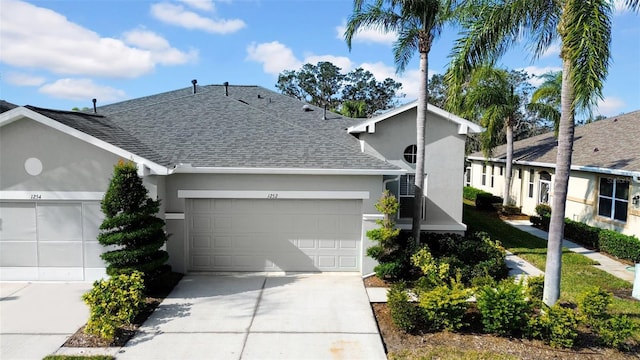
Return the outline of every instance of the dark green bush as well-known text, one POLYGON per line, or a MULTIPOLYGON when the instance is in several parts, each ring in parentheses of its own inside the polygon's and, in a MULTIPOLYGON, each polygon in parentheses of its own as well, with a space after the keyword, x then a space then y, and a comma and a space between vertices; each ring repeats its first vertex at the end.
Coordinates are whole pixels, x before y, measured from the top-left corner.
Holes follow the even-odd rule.
POLYGON ((387 295, 387 302, 393 322, 398 328, 407 333, 415 333, 419 328, 422 321, 422 313, 417 304, 409 301, 409 297, 406 292, 406 287, 404 283, 393 284, 387 295))
POLYGON ((493 195, 489 193, 479 193, 476 197, 475 204, 477 209, 482 210, 495 210, 494 204, 502 204, 503 200, 501 197, 493 195))
POLYGON ((90 317, 84 330, 88 333, 97 335, 107 340, 112 340, 118 327, 131 323, 145 303, 143 274, 135 270, 133 273, 116 275, 107 280, 101 280, 97 281, 93 284, 93 288, 82 296, 83 301, 90 307, 90 317))
POLYGON ((578 318, 572 309, 563 307, 557 302, 554 306, 547 308, 542 313, 530 318, 528 329, 528 335, 534 338, 542 340, 554 347, 571 348, 578 335, 578 318))
POLYGON ((521 207, 513 205, 499 205, 498 207, 498 211, 500 214, 509 215, 516 215, 521 214, 521 207))
POLYGON ((511 279, 507 279, 500 282, 496 287, 488 286, 483 287, 476 293, 477 307, 480 313, 485 332, 501 335, 513 335, 518 333, 527 326, 531 311, 531 304, 526 300, 525 289, 522 282, 516 283, 511 279))
POLYGON ((574 242, 584 245, 590 248, 598 250, 599 248, 599 234, 601 230, 600 228, 590 226, 584 223, 580 222, 573 221, 569 219, 565 219, 564 237, 573 241, 574 242))
POLYGON ((630 320, 627 316, 621 315, 615 315, 596 323, 594 327, 595 332, 598 334, 600 342, 605 346, 622 350, 627 347, 627 341, 633 337, 636 332, 640 330, 637 325, 630 320))
POLYGON ((630 261, 636 263, 640 263, 640 240, 634 236, 625 235, 611 230, 602 230, 600 232, 599 241, 600 249, 605 252, 610 254, 618 258, 630 261))
POLYGON ((536 214, 540 217, 548 217, 551 215, 552 209, 548 204, 544 204, 543 203, 536 205, 535 210, 536 214))
POLYGON ((499 241, 492 240, 486 233, 479 232, 464 237, 456 234, 445 234, 427 233, 422 237, 422 241, 428 246, 432 256, 441 263, 445 263, 449 264, 449 277, 454 278, 458 272, 461 274, 462 283, 470 286, 472 278, 487 276, 487 275, 499 280, 507 277, 508 271, 505 260, 505 253, 504 249, 499 241))
POLYGON ((577 298, 577 309, 588 325, 593 325, 605 318, 608 317, 607 309, 613 300, 613 295, 609 292, 598 287, 592 287, 580 293, 577 298))
POLYGON ((469 186, 465 186, 463 189, 463 198, 467 200, 474 201, 476 201, 477 195, 480 194, 490 194, 485 191, 469 186))
POLYGON ((539 216, 530 216, 530 221, 534 227, 536 227, 545 231, 548 231, 550 222, 550 217, 548 216, 541 217, 539 216))

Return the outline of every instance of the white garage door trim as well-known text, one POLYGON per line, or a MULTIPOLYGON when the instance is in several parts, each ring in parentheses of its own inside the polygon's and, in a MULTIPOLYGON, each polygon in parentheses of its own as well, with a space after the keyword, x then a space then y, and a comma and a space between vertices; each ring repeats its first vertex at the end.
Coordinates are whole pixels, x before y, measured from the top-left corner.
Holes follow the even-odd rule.
POLYGON ((178 190, 178 198, 208 198, 231 199, 235 198, 240 199, 298 199, 303 200, 307 199, 311 200, 314 199, 346 199, 362 200, 371 198, 368 191, 283 191, 275 190, 267 191, 263 190, 255 191, 204 190, 178 190))
MULTIPOLYGON (((284 192, 277 192, 278 197, 265 198, 261 196, 257 198, 251 196, 264 194, 266 192, 254 191, 243 191, 244 198, 233 197, 215 198, 206 197, 198 198, 187 198, 187 223, 185 227, 187 240, 185 243, 185 261, 188 265, 190 271, 352 271, 356 272, 361 270, 362 264, 362 246, 363 246, 361 233, 362 229, 362 200, 361 195, 368 192, 360 192, 357 199, 331 198, 286 198, 286 200, 279 195, 284 192), (328 216, 320 216, 327 221, 342 225, 336 227, 334 235, 323 239, 324 230, 315 234, 313 229, 308 235, 316 235, 307 240, 302 237, 296 240, 295 236, 292 238, 282 237, 283 233, 287 233, 289 231, 281 231, 285 226, 276 226, 277 230, 273 233, 275 249, 283 247, 282 238, 288 239, 295 247, 299 247, 298 251, 304 249, 304 253, 314 262, 311 264, 297 265, 303 260, 307 259, 298 254, 292 253, 294 257, 291 262, 281 257, 282 253, 278 250, 270 254, 268 252, 271 247, 264 243, 263 252, 257 252, 265 256, 264 266, 262 261, 256 261, 257 266, 241 264, 237 266, 235 260, 229 260, 236 255, 239 258, 249 258, 251 254, 255 255, 255 250, 252 244, 249 248, 241 244, 248 239, 246 235, 250 235, 253 238, 260 238, 271 239, 269 231, 256 237, 256 229, 245 229, 242 227, 234 226, 234 228, 240 228, 239 233, 234 230, 229 230, 238 235, 241 246, 234 250, 228 247, 233 243, 225 243, 226 249, 221 249, 219 258, 221 266, 217 266, 216 252, 211 250, 215 246, 216 238, 228 241, 227 233, 215 235, 215 226, 212 224, 216 221, 214 215, 215 211, 211 210, 211 218, 206 222, 211 224, 211 229, 209 240, 207 240, 203 236, 202 230, 198 231, 194 230, 194 221, 200 221, 207 220, 195 214, 198 212, 193 209, 194 204, 193 200, 211 200, 212 209, 217 200, 222 200, 227 206, 231 206, 229 216, 231 222, 238 221, 249 227, 256 225, 252 221, 251 217, 261 213, 251 212, 251 209, 246 220, 241 218, 241 213, 235 207, 235 200, 244 201, 241 206, 245 206, 252 203, 247 203, 246 200, 259 200, 260 202, 252 205, 267 204, 273 202, 274 204, 281 203, 280 200, 284 200, 295 206, 291 201, 301 201, 302 208, 309 209, 309 205, 315 206, 308 215, 315 215, 316 208, 313 201, 324 200, 328 200, 323 204, 328 205, 329 212, 327 213, 327 207, 322 207, 328 216), (355 200, 353 210, 349 210, 349 215, 339 215, 346 200, 355 200), (242 253, 242 245, 248 250, 246 254, 242 253), (335 252, 325 253, 325 250, 333 248, 335 252), (273 261, 273 258, 280 260, 282 264, 277 264, 273 261), (341 217, 341 216, 346 218, 341 222, 335 219, 341 217), (198 247, 202 249, 202 253, 193 250, 198 247), (315 238, 313 246, 311 246, 310 240, 315 238), (332 262, 327 256, 335 256, 332 262), (334 243, 333 247, 327 247, 330 242, 334 243), (335 205, 331 205, 331 200, 336 200, 335 205), (336 216, 330 219, 335 210, 336 216), (226 260, 230 265, 224 265, 226 260), (349 221, 348 216, 354 217, 349 221), (332 206, 338 206, 334 209, 331 209, 332 206), (352 223, 354 225, 343 225, 352 223), (207 263, 207 256, 210 258, 207 263), (354 261, 349 260, 350 256, 354 261)), ((307 214, 303 211, 298 213, 285 210, 283 214, 288 218, 291 216, 301 215, 302 219, 307 214)), ((292 228, 291 232, 283 235, 290 236, 292 233, 305 234, 306 230, 296 229, 292 228)), ((258 215, 258 218, 252 219, 264 223, 262 216, 258 215)), ((272 213, 267 210, 264 214, 271 216, 279 212, 272 213)), ((239 192, 227 192, 227 195, 236 194, 239 192)), ((327 229, 330 227, 316 227, 316 229, 327 229)), ((225 209, 224 217, 226 218, 226 212, 227 208, 218 208, 225 209)), ((312 192, 316 195, 323 192, 312 192)), ((208 210, 204 210, 205 215, 208 210)), ((290 244, 286 240, 284 243, 290 244)), ((323 203, 317 203, 318 206, 323 203)), ((206 226, 200 229, 206 229, 206 226)), ((207 232, 210 230, 203 230, 207 232)))

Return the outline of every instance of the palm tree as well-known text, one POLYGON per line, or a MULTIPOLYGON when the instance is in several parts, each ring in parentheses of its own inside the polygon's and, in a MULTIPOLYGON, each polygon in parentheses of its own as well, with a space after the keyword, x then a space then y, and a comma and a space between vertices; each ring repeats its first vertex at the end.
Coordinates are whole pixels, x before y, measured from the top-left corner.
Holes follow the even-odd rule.
POLYGON ((447 108, 468 119, 479 120, 480 125, 486 129, 480 136, 480 144, 485 157, 489 157, 495 147, 501 143, 500 137, 504 128, 506 135, 506 172, 503 197, 503 205, 508 205, 510 201, 510 194, 512 175, 514 128, 516 116, 519 110, 521 99, 514 91, 513 85, 509 79, 509 73, 504 70, 495 68, 490 65, 484 65, 472 70, 463 90, 465 96, 448 96, 447 108))
MULTIPOLYGON (((464 30, 463 35, 456 43, 452 52, 451 70, 452 82, 461 87, 465 76, 473 67, 490 59, 495 60, 505 53, 508 48, 522 38, 527 39, 532 47, 533 56, 540 56, 554 41, 559 40, 561 44, 560 56, 562 61, 561 116, 558 129, 558 139, 556 169, 548 243, 543 301, 550 306, 556 303, 560 294, 561 262, 564 219, 574 133, 574 116, 576 108, 590 108, 602 94, 603 83, 606 77, 610 58, 611 22, 614 0, 541 0, 537 1, 523 0, 509 0, 499 1, 485 0, 476 2, 462 9, 464 30)), ((626 0, 625 4, 635 10, 640 10, 640 0, 626 0)))
POLYGON ((427 115, 428 91, 428 56, 433 42, 440 34, 445 23, 449 21, 457 2, 452 0, 373 0, 369 3, 364 0, 354 0, 353 12, 348 21, 345 33, 345 39, 350 50, 354 36, 362 29, 372 28, 387 33, 397 33, 398 37, 393 46, 395 63, 399 72, 403 71, 416 50, 420 53, 420 87, 418 95, 416 124, 417 134, 417 156, 414 187, 415 195, 413 211, 412 236, 416 242, 420 242, 420 228, 423 198, 424 194, 425 156, 425 131, 427 115))
POLYGON ((367 118, 366 109, 367 105, 365 101, 361 100, 360 101, 356 100, 344 100, 341 106, 339 111, 342 115, 353 118, 367 118))
POLYGON ((532 94, 531 102, 527 106, 528 109, 537 113, 541 118, 545 119, 553 124, 556 135, 558 134, 558 129, 561 115, 560 111, 561 103, 562 75, 561 71, 549 72, 540 76, 545 80, 532 94))

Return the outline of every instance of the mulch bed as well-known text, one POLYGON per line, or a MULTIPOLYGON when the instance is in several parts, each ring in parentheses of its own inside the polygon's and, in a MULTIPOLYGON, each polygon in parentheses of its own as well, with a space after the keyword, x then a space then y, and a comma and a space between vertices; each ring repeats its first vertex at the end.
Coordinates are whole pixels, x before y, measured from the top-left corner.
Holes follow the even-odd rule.
MULTIPOLYGON (((476 324, 471 326, 479 330, 458 333, 448 332, 442 332, 419 334, 407 334, 397 328, 393 323, 387 303, 372 303, 372 307, 387 353, 394 353, 405 352, 409 354, 415 354, 425 350, 450 347, 460 350, 469 350, 509 355, 520 359, 529 360, 565 359, 570 360, 594 359, 605 360, 623 360, 640 359, 640 344, 627 353, 615 350, 598 347, 591 335, 587 332, 581 334, 576 343, 576 347, 572 349, 557 349, 536 340, 500 337, 478 332, 481 327, 476 318, 476 324)), ((363 279, 366 287, 389 287, 389 283, 374 276, 363 279)))
POLYGON ((144 307, 134 320, 133 323, 117 329, 115 336, 113 341, 109 342, 98 336, 85 333, 84 330, 86 325, 77 330, 63 345, 63 347, 123 347, 135 334, 137 330, 169 294, 178 283, 183 276, 183 274, 172 272, 163 278, 163 283, 147 295, 144 307))

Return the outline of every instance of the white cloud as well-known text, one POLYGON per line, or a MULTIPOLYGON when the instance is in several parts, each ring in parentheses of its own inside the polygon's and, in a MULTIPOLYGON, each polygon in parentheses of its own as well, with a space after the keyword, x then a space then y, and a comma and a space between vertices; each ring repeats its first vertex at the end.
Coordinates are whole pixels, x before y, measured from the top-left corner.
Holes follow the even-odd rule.
MULTIPOLYGON (((397 40, 397 33, 393 32, 385 33, 376 29, 370 28, 365 28, 367 29, 362 29, 355 34, 351 42, 370 43, 378 43, 388 45, 392 44, 393 42, 397 40)), ((343 23, 335 28, 336 30, 336 37, 339 39, 344 40, 344 35, 346 28, 346 21, 343 21, 343 23)))
POLYGON ((2 10, 0 14, 0 39, 1 62, 21 68, 43 69, 59 74, 128 78, 134 78, 153 71, 156 63, 167 64, 183 63, 197 55, 192 52, 186 54, 170 47, 162 37, 148 36, 146 48, 152 39, 155 46, 163 46, 167 53, 163 56, 144 48, 135 47, 145 42, 139 38, 134 46, 127 45, 123 40, 105 37, 70 21, 62 15, 51 10, 20 1, 2 0, 2 10))
POLYGON ((202 16, 194 12, 186 10, 183 6, 166 3, 158 3, 151 6, 151 13, 156 19, 169 24, 174 25, 193 30, 200 30, 212 33, 224 34, 236 32, 245 27, 246 25, 241 19, 213 19, 202 16))
POLYGON ((13 72, 8 72, 4 78, 5 81, 10 84, 20 86, 40 86, 47 80, 43 77, 30 75, 25 73, 13 72))
POLYGON ((86 100, 94 98, 101 102, 108 102, 123 99, 126 95, 124 91, 110 87, 96 84, 90 79, 80 79, 64 78, 56 81, 52 83, 43 85, 38 91, 53 97, 71 100, 86 100))
POLYGON ((303 65, 295 56, 292 50, 283 44, 277 41, 259 44, 253 43, 247 47, 247 60, 258 62, 263 64, 263 69, 265 73, 276 75, 285 70, 292 70, 297 69, 303 65))
POLYGON ((560 43, 558 42, 553 42, 541 55, 542 58, 559 55, 560 53, 560 43))
POLYGON ((626 105, 624 101, 618 98, 614 97, 606 97, 603 99, 598 100, 596 112, 601 115, 610 116, 614 116, 621 113, 626 105))
POLYGON ((178 0, 181 2, 186 4, 191 7, 199 10, 208 11, 214 11, 215 7, 213 1, 211 0, 178 0))
POLYGON ((154 32, 142 29, 137 29, 124 33, 124 41, 128 44, 147 50, 151 53, 151 59, 155 62, 165 65, 174 65, 186 63, 194 60, 198 58, 198 54, 197 50, 192 50, 186 53, 170 46, 168 41, 154 32))
POLYGON ((529 83, 535 87, 540 86, 544 81, 540 76, 549 72, 555 72, 563 70, 561 67, 554 66, 540 67, 534 66, 524 67, 516 70, 522 70, 533 76, 529 79, 529 83))

